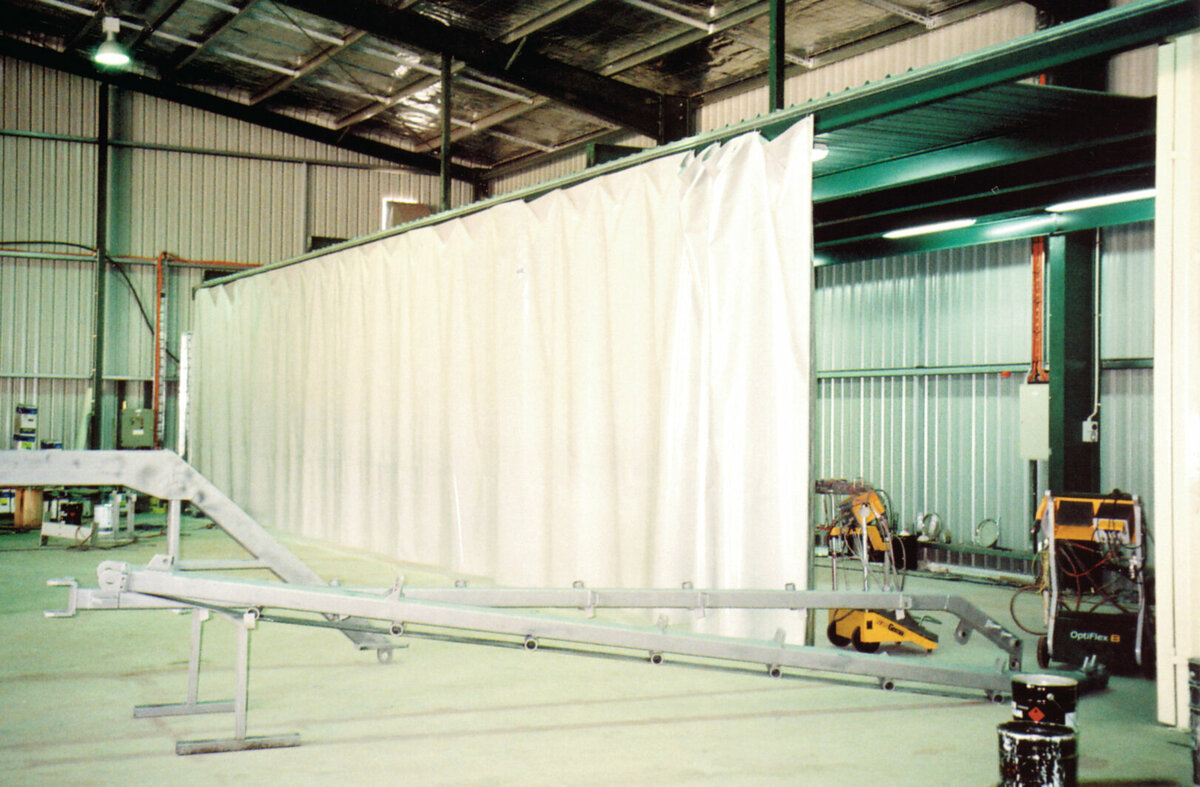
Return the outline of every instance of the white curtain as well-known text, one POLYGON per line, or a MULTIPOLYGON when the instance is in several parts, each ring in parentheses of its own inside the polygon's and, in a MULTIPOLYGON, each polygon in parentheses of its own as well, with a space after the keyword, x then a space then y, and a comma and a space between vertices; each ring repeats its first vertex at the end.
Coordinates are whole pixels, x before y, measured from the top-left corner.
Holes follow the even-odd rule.
MULTIPOLYGON (((525 202, 510 204, 198 292, 192 460, 264 525, 512 585, 669 586, 778 588, 806 584, 810 389, 811 193, 811 120, 768 142, 753 133, 698 153, 663 158, 525 202)), ((786 626, 793 641, 803 637, 794 614, 786 626)), ((700 628, 731 630, 718 616, 700 628)))

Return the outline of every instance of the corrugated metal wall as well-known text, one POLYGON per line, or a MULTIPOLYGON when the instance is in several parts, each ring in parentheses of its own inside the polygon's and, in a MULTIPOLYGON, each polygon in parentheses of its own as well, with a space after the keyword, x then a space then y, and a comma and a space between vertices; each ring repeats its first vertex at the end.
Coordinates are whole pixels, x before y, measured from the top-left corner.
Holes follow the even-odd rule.
MULTIPOLYGON (((1153 222, 1106 229, 1102 236, 1103 245, 1101 283, 1101 354, 1108 361, 1131 361, 1129 365, 1146 364, 1153 358, 1153 313, 1154 261, 1153 222)), ((1153 368, 1125 368, 1105 370, 1101 375, 1101 488, 1105 490, 1116 488, 1141 495, 1149 522, 1154 523, 1153 488, 1153 368)))
POLYGON ((1153 356, 1153 321, 1152 317, 1154 272, 1153 243, 1153 223, 1146 222, 1107 229, 1102 235, 1103 259, 1101 285, 1101 350, 1103 357, 1111 359, 1147 359, 1153 356))
MULTIPOLYGON (((113 90, 111 121, 109 254, 123 261, 107 281, 106 436, 114 440, 118 389, 133 406, 143 404, 143 382, 153 377, 153 335, 133 294, 135 290, 151 321, 155 315, 155 258, 162 251, 190 260, 265 264, 304 252, 310 235, 353 237, 379 230, 383 197, 405 197, 435 206, 440 192, 437 176, 399 170, 386 162, 137 94, 113 90)), ((0 248, 25 249, 18 241, 49 241, 90 246, 94 243, 97 91, 95 82, 6 58, 0 58, 0 248)), ((8 424, 16 402, 38 405, 42 438, 74 443, 90 387, 95 268, 85 250, 56 244, 37 250, 83 254, 83 261, 63 261, 4 253, 0 262, 0 423, 8 424)), ((203 269, 169 266, 167 322, 172 349, 191 324, 192 290, 203 279, 203 269)), ((472 199, 471 185, 455 182, 451 195, 456 205, 472 199)), ((173 404, 168 407, 167 438, 174 436, 173 404)), ((175 363, 168 363, 167 377, 176 375, 175 363)))
POLYGON ((42 439, 62 440, 71 445, 84 409, 92 354, 90 339, 94 300, 92 294, 92 266, 89 262, 0 259, 0 326, 0 411, 3 415, 3 447, 8 447, 9 428, 15 403, 39 405, 39 433, 42 439))
MULTIPOLYGON (((1018 394, 1024 374, 972 369, 979 365, 1028 366, 1030 355, 1030 293, 1029 242, 1018 241, 819 268, 814 308, 818 389, 815 461, 817 477, 861 477, 888 490, 905 523, 913 523, 920 512, 936 511, 956 542, 970 542, 973 526, 986 517, 999 520, 1002 547, 1025 548, 1031 492, 1028 465, 1018 455, 1018 394)), ((1123 367, 1102 372, 1101 488, 1140 493, 1152 517, 1151 368, 1144 368, 1152 355, 1152 225, 1135 224, 1103 232, 1101 349, 1104 359, 1123 367)))
POLYGON ((936 252, 819 268, 817 274, 818 297, 817 366, 821 371, 1018 362, 1028 358, 1029 296, 1031 281, 1028 241, 981 245, 949 252, 936 252))
POLYGON ((511 175, 492 180, 490 184, 492 196, 496 196, 523 188, 536 185, 563 176, 579 172, 586 168, 586 153, 581 151, 555 159, 549 163, 525 169, 511 175))
MULTIPOLYGON (((308 235, 335 237, 356 237, 382 230, 382 203, 385 198, 423 203, 436 211, 440 198, 440 185, 436 178, 405 171, 368 171, 324 165, 308 165, 307 170, 308 183, 307 192, 310 196, 308 235)), ((468 203, 473 199, 472 186, 455 181, 452 190, 452 202, 456 205, 468 203)))
POLYGON ((1018 459, 1015 425, 1020 376, 970 369, 981 364, 1027 365, 1029 357, 1030 291, 1029 242, 1016 241, 819 268, 814 303, 818 389, 816 447, 817 477, 860 477, 889 491, 904 523, 913 523, 920 512, 937 512, 956 542, 969 542, 973 526, 985 517, 999 520, 1002 546, 1023 547, 1028 494, 1026 465, 1018 459))

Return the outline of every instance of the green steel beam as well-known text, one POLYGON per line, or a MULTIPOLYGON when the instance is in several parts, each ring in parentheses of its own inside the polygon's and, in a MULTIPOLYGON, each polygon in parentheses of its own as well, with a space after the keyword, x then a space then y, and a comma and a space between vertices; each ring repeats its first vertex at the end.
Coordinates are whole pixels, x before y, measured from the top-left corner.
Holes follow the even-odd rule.
POLYGON ((1055 492, 1099 492, 1099 444, 1083 442, 1082 433, 1083 423, 1094 410, 1093 382, 1095 373, 1093 324, 1095 305, 1096 239, 1094 230, 1049 236, 1046 261, 1049 302, 1047 318, 1047 356, 1050 378, 1050 457, 1047 464, 1048 486, 1055 492))
MULTIPOLYGON (((920 376, 956 376, 978 374, 1023 374, 1029 370, 1029 361, 988 364, 873 368, 818 370, 816 376, 818 380, 871 378, 890 378, 920 376)), ((1101 366, 1103 371, 1115 371, 1153 368, 1153 358, 1104 359, 1101 366)))
MULTIPOLYGON (((1200 27, 1200 5, 1194 0, 1135 0, 1128 4, 1039 31, 1033 34, 891 78, 887 78, 854 91, 817 112, 816 132, 829 131, 933 102, 954 95, 1035 75, 1058 66, 1097 55, 1114 53, 1157 42, 1200 27)), ((764 124, 762 131, 767 136, 784 131, 796 119, 782 116, 777 122, 764 124)))
POLYGON ((1120 370, 1149 369, 1154 369, 1153 358, 1122 358, 1120 359, 1103 359, 1101 363, 1101 367, 1103 371, 1120 370))
POLYGON ((585 159, 585 166, 590 168, 626 157, 644 152, 645 148, 641 147, 594 142, 590 142, 586 144, 585 159))
MULTIPOLYGON (((1156 120, 1154 98, 1113 97, 1104 110, 1030 128, 1022 128, 1006 134, 967 142, 953 146, 814 176, 813 183, 813 201, 817 203, 884 190, 892 191, 900 185, 916 184, 953 176, 958 183, 967 175, 1006 166, 1025 164, 1041 165, 1039 161, 1048 157, 1069 155, 1086 156, 1099 144, 1126 145, 1148 141, 1152 163, 1156 120)), ((838 134, 834 133, 822 141, 836 151, 838 134)))
POLYGON ((1020 176, 1029 180, 1006 180, 1011 174, 998 173, 992 190, 975 191, 968 187, 960 194, 958 189, 966 184, 951 180, 922 188, 916 202, 901 189, 894 195, 883 193, 884 201, 870 200, 863 212, 853 212, 854 200, 847 206, 827 203, 814 206, 814 238, 817 246, 873 239, 885 232, 950 220, 1020 215, 1062 202, 1108 194, 1141 190, 1155 186, 1153 163, 1133 160, 1126 164, 1118 164, 1106 169, 1101 159, 1096 161, 1097 169, 1081 168, 1082 176, 1055 174, 1052 167, 1046 167, 1049 180, 1041 181, 1035 167, 1020 176))
POLYGON ((816 371, 817 379, 837 379, 899 377, 934 375, 944 375, 948 376, 977 374, 1024 373, 1029 369, 1029 362, 1014 363, 931 366, 823 370, 816 371))
POLYGON ((1072 232, 1154 220, 1154 198, 1149 198, 1120 204, 1061 213, 1039 213, 981 221, 972 227, 893 240, 880 237, 844 243, 817 244, 814 265, 820 266, 853 262, 876 258, 935 251, 1065 232, 1072 232))

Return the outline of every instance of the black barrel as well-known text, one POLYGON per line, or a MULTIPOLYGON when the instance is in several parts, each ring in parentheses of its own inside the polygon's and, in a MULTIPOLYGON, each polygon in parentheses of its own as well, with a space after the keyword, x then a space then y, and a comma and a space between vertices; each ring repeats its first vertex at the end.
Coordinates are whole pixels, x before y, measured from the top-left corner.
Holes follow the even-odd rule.
POLYGON ((1190 724, 1192 733, 1193 785, 1200 786, 1200 659, 1189 659, 1190 724))
POLYGON ((1012 691, 1013 721, 1029 721, 1040 724, 1060 724, 1077 730, 1076 711, 1078 699, 1078 681, 1065 676, 1046 674, 1019 674, 1012 677, 1012 691))
POLYGON ((1035 723, 1026 721, 1009 721, 998 726, 1001 787, 1077 787, 1077 742, 1075 730, 1064 725, 1035 723))

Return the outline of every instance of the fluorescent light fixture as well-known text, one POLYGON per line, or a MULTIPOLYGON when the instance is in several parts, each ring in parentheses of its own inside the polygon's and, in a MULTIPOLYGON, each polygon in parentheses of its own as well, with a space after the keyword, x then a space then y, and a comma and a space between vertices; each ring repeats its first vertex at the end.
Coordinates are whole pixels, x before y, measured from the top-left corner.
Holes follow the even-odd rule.
POLYGON ((894 239, 964 228, 974 225, 977 220, 973 218, 951 220, 888 231, 883 234, 883 238, 894 239))
POLYGON ((1052 213, 1059 213, 1090 208, 1149 198, 1155 195, 1155 188, 1148 188, 1139 190, 1118 193, 1064 202, 1048 206, 1045 210, 1052 213))
POLYGON ((814 162, 820 161, 826 158, 829 154, 829 149, 827 145, 821 142, 814 142, 812 150, 811 161, 814 162))
POLYGON ((102 30, 105 34, 105 39, 99 46, 94 54, 93 59, 97 64, 113 67, 127 66, 132 60, 128 52, 121 44, 117 42, 115 36, 120 30, 120 19, 113 16, 105 16, 102 20, 102 30))

